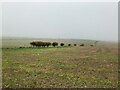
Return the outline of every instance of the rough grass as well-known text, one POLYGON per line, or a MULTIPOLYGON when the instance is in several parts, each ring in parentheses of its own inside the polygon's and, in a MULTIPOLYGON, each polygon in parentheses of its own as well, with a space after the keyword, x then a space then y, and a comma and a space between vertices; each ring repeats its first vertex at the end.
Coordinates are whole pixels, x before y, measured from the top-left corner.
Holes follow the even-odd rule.
POLYGON ((90 47, 84 47, 76 47, 53 48, 21 48, 3 49, 2 52, 2 58, 3 58, 2 62, 3 68, 2 67, 3 79, 3 88, 8 88, 6 87, 13 88, 42 88, 63 88, 67 87, 72 88, 113 88, 117 87, 118 83, 118 55, 117 48, 111 47, 103 47, 98 46, 90 47))

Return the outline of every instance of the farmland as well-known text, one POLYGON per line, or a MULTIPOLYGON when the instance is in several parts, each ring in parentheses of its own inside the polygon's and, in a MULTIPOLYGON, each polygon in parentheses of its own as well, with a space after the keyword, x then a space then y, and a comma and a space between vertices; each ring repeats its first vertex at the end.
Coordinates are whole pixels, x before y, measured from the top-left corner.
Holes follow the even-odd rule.
POLYGON ((104 42, 100 42, 96 45, 92 47, 90 45, 95 41, 75 40, 53 40, 42 40, 45 41, 53 41, 64 42, 66 46, 68 42, 72 44, 76 43, 78 45, 76 46, 52 47, 44 48, 40 47, 40 48, 36 47, 26 48, 18 48, 21 46, 29 47, 31 45, 29 44, 31 40, 16 40, 10 39, 15 42, 13 43, 8 39, 4 40, 3 39, 2 60, 2 71, 3 75, 2 77, 3 83, 2 81, 3 88, 69 88, 116 88, 118 84, 118 50, 117 45, 116 43, 104 42), (85 46, 80 46, 81 43, 85 43, 85 46))

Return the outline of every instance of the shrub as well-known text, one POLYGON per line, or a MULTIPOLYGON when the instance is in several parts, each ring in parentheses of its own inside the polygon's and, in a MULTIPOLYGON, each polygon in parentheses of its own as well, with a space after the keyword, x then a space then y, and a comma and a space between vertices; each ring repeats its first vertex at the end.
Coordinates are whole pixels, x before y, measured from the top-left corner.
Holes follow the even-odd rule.
POLYGON ((62 46, 64 46, 64 43, 59 44, 62 46))
POLYGON ((36 44, 33 40, 33 42, 30 42, 31 46, 34 46, 32 47, 36 46, 36 44))
POLYGON ((26 48, 24 47, 18 47, 21 48, 26 48))
POLYGON ((46 46, 48 47, 52 44, 50 42, 45 42, 46 46))
POLYGON ((41 42, 41 46, 44 47, 46 46, 46 42, 41 42))
POLYGON ((77 46, 77 44, 74 44, 74 46, 77 46))
POLYGON ((44 46, 45 48, 45 43, 40 41, 34 41, 30 43, 34 48, 34 46, 39 47, 44 46))
POLYGON ((90 45, 92 47, 95 45, 92 45, 94 44, 90 45))
POLYGON ((57 42, 53 42, 52 44, 54 47, 59 45, 58 44, 57 42))
POLYGON ((82 46, 84 46, 84 44, 79 45, 82 46))
POLYGON ((43 44, 43 42, 39 41, 37 41, 36 44, 37 47, 41 47, 43 44))
MULTIPOLYGON (((34 47, 34 46, 39 47, 46 47, 47 46, 48 47, 52 44, 50 42, 46 42, 38 41, 34 41, 29 43, 34 47)), ((53 42, 53 45, 54 47, 58 45, 58 43, 57 42, 53 42)))
POLYGON ((36 47, 41 47, 42 42, 40 41, 36 41, 35 44, 36 47))
POLYGON ((68 44, 68 46, 71 46, 71 44, 68 44))

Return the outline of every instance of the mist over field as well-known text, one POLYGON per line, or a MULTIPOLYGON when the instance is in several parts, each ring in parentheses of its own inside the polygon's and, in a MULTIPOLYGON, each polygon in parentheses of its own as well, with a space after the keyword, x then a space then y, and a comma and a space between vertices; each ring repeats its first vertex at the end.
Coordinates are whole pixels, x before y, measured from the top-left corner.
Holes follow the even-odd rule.
POLYGON ((2 34, 3 36, 22 37, 45 38, 64 39, 86 39, 93 40, 112 41, 116 41, 117 43, 118 37, 118 23, 117 25, 118 19, 118 13, 117 4, 115 3, 93 2, 95 3, 89 2, 78 2, 80 3, 74 2, 50 2, 28 3, 22 2, 18 3, 12 2, 14 3, 3 3, 2 10, 3 31, 2 34))

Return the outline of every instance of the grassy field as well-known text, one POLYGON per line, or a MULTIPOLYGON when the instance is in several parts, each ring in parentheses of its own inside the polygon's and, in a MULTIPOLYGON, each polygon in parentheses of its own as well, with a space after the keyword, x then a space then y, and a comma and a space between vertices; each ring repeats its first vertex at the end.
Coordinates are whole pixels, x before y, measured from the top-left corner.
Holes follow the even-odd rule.
POLYGON ((118 83, 118 49, 115 44, 101 44, 93 47, 87 46, 82 47, 78 46, 68 47, 58 47, 52 48, 54 47, 46 48, 3 48, 2 51, 2 69, 3 77, 2 75, 3 84, 3 88, 8 88, 6 87, 13 88, 63 88, 67 87, 72 88, 104 88, 104 87, 108 88, 112 88, 117 87, 118 83))

